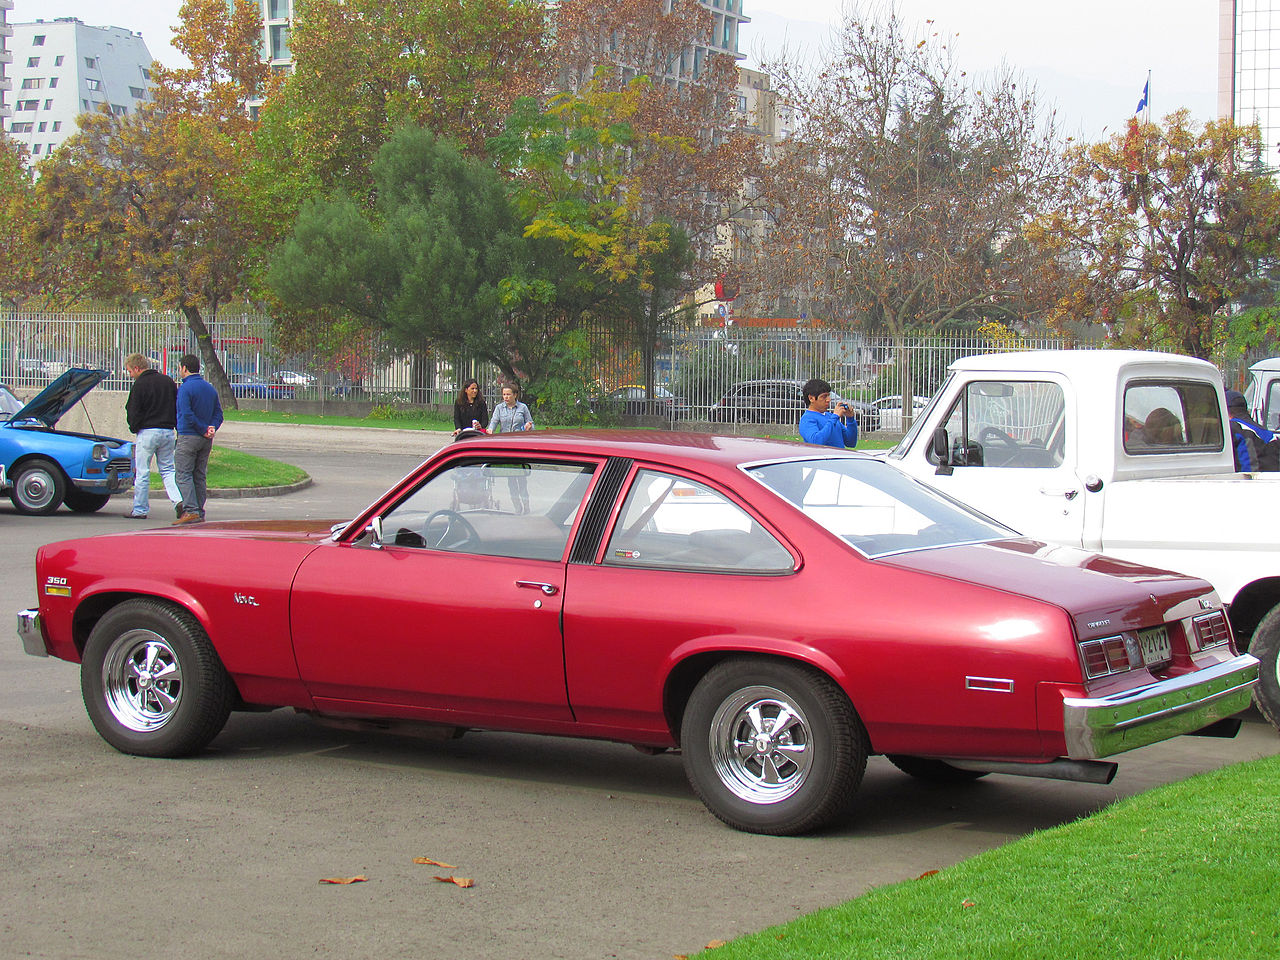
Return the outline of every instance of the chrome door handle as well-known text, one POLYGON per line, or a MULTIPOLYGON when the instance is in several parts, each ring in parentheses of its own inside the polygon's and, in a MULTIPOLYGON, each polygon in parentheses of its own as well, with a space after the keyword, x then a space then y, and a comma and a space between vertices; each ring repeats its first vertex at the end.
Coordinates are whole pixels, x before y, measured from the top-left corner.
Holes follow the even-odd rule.
POLYGON ((553 596, 558 592, 558 588, 552 584, 539 582, 521 580, 516 582, 516 586, 520 588, 538 589, 546 596, 553 596))

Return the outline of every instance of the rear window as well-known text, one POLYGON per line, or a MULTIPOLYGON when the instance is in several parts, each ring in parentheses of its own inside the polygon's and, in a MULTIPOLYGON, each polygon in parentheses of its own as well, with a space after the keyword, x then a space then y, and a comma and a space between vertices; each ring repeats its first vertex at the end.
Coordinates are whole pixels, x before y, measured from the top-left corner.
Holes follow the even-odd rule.
POLYGON ((1138 455, 1221 451, 1224 444, 1224 434, 1217 391, 1213 384, 1195 381, 1133 381, 1125 386, 1122 427, 1124 448, 1127 453, 1138 455))

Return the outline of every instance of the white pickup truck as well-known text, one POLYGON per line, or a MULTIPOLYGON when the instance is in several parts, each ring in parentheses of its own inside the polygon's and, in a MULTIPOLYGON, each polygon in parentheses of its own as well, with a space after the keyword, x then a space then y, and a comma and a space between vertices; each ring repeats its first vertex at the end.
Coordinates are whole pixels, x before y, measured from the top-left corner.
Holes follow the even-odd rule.
POLYGON ((1197 359, 1154 352, 1097 350, 1089 351, 1040 351, 973 356, 953 362, 946 381, 887 459, 905 471, 1034 539, 1077 547, 1205 578, 1228 604, 1237 643, 1262 661, 1255 700, 1267 719, 1280 728, 1280 679, 1277 675, 1277 651, 1280 646, 1280 473, 1235 474, 1221 375, 1213 365, 1197 359))

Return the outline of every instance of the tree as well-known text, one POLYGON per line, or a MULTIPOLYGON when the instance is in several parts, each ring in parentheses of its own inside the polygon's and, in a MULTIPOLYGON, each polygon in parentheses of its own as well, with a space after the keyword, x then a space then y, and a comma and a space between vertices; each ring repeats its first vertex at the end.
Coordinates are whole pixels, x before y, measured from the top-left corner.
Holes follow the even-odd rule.
POLYGON ((274 254, 266 280, 276 296, 291 309, 354 317, 373 328, 387 332, 395 343, 407 350, 442 349, 454 355, 477 354, 495 359, 510 371, 510 359, 495 348, 495 328, 503 327, 503 284, 517 268, 524 251, 520 223, 507 198, 505 184, 490 165, 465 157, 457 144, 419 127, 405 126, 380 151, 372 166, 374 203, 369 209, 351 195, 305 202, 293 232, 274 254))
POLYGON ((1097 144, 1076 146, 1069 152, 1070 172, 1061 204, 1036 222, 1030 235, 1047 259, 1059 265, 1059 289, 1049 320, 1058 324, 1075 318, 1110 326, 1122 344, 1147 347, 1170 346, 1185 354, 1209 359, 1225 337, 1227 307, 1266 283, 1267 270, 1276 266, 1276 244, 1280 236, 1280 189, 1257 161, 1262 149, 1257 126, 1239 127, 1229 119, 1213 120, 1199 130, 1184 109, 1166 117, 1163 125, 1134 122, 1129 132, 1097 144))
POLYGON ((795 131, 761 181, 769 229, 747 295, 763 310, 772 309, 767 298, 781 291, 788 295, 780 307, 809 314, 830 324, 882 330, 897 338, 995 317, 1012 322, 1025 316, 1022 298, 1035 263, 1021 238, 1024 223, 1041 208, 1060 166, 1050 123, 1039 129, 1035 96, 1005 71, 977 85, 956 68, 942 37, 910 35, 893 10, 877 21, 850 7, 830 61, 812 77, 784 63, 777 66, 779 97, 793 111, 795 131))
POLYGON ((224 0, 185 0, 175 44, 191 60, 192 67, 175 70, 155 65, 155 99, 127 115, 106 110, 81 116, 80 129, 53 158, 43 163, 38 188, 46 218, 44 242, 75 247, 96 267, 96 283, 122 285, 127 292, 149 296, 155 304, 181 310, 195 336, 207 376, 218 389, 224 405, 237 405, 207 327, 222 305, 243 297, 253 250, 260 244, 260 231, 245 200, 244 173, 253 138, 246 102, 261 94, 267 71, 257 55, 262 23, 257 8, 247 0, 236 0, 233 11, 224 0))

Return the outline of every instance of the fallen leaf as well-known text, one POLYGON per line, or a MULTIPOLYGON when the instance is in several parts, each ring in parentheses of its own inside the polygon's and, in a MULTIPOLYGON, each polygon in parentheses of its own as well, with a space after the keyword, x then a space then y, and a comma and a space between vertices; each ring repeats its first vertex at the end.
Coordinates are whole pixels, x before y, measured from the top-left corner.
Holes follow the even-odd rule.
POLYGON ((414 857, 412 863, 419 864, 436 866, 445 869, 455 869, 457 868, 453 865, 426 857, 414 857))
POLYGON ((445 883, 451 883, 462 888, 469 888, 474 887, 475 883, 474 879, 449 876, 434 876, 433 879, 445 883))
POLYGON ((368 878, 362 875, 351 877, 343 877, 323 878, 318 882, 322 883, 343 885, 356 883, 367 882, 368 878))
POLYGON ((966 899, 962 902, 961 907, 966 908, 971 907, 975 905, 975 902, 969 899, 966 899))
POLYGON ((934 869, 925 872, 920 875, 917 879, 921 879, 938 874, 940 870, 934 869))
POLYGON ((705 949, 713 949, 725 946, 728 941, 720 940, 713 940, 707 943, 705 949))

